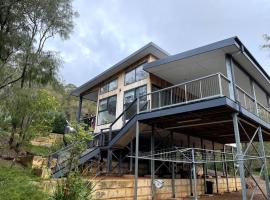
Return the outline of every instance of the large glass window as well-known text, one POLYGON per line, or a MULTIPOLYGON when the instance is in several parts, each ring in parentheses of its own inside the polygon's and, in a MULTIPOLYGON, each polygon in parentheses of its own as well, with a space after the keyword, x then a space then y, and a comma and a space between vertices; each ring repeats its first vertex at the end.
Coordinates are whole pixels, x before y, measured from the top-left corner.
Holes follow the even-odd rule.
POLYGON ((100 89, 100 93, 103 94, 114 90, 117 89, 117 79, 116 79, 114 80, 113 80, 103 85, 100 89))
POLYGON ((135 69, 136 71, 136 81, 139 81, 144 79, 147 78, 148 73, 147 72, 143 70, 143 65, 141 65, 135 69))
POLYGON ((125 74, 125 85, 127 85, 133 83, 137 81, 143 80, 143 79, 147 78, 148 74, 147 72, 143 70, 143 65, 145 64, 143 64, 130 71, 125 74))
POLYGON ((107 124, 113 122, 114 119, 115 121, 116 115, 116 96, 112 96, 105 99, 100 100, 99 103, 98 123, 98 125, 107 124))
POLYGON ((147 97, 146 97, 147 92, 147 88, 146 86, 142 86, 131 90, 126 91, 124 94, 124 109, 128 108, 128 110, 125 116, 126 121, 127 120, 131 118, 136 112, 137 107, 137 103, 138 102, 134 103, 133 102, 137 96, 137 95, 141 96, 139 100, 140 108, 140 110, 145 110, 147 107, 146 102, 147 104, 147 97), (143 96, 144 94, 145 96, 143 96))

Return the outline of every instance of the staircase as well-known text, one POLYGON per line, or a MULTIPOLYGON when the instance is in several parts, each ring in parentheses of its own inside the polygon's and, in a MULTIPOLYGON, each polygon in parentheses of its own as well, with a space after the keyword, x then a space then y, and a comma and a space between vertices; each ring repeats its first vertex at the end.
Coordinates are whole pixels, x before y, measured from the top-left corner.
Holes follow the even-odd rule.
MULTIPOLYGON (((137 113, 137 99, 135 99, 116 119, 112 122, 109 128, 103 129, 97 134, 93 135, 93 140, 88 144, 88 148, 80 155, 78 164, 79 166, 83 164, 92 160, 96 160, 98 155, 101 153, 101 149, 108 149, 110 145, 112 145, 113 140, 118 134, 122 130, 123 130, 126 124, 133 124, 133 120, 132 120, 137 113), (120 124, 119 123, 120 120, 122 123, 122 128, 117 131, 113 131, 116 123, 120 124), (129 120, 125 120, 127 116, 129 116, 129 120)), ((52 177, 57 178, 65 176, 71 167, 74 170, 75 166, 69 166, 70 151, 73 147, 73 143, 49 155, 48 162, 48 167, 51 168, 52 173, 52 177)))

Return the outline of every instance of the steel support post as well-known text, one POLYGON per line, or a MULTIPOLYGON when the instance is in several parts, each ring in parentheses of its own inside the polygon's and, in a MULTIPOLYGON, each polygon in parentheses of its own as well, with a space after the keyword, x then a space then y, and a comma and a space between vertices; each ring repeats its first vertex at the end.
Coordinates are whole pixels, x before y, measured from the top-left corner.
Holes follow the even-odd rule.
MULTIPOLYGON (((191 173, 190 176, 190 193, 192 197, 193 195, 193 191, 192 176, 192 169, 191 164, 187 165, 189 166, 189 169, 191 173)), ((190 148, 190 137, 188 134, 187 138, 188 142, 188 148, 190 148)))
POLYGON ((139 153, 139 131, 140 133, 139 126, 139 121, 137 121, 136 124, 136 142, 135 146, 136 144, 135 149, 135 173, 134 188, 134 200, 137 200, 138 199, 138 195, 137 197, 138 193, 137 194, 138 187, 138 163, 139 159, 138 161, 139 153))
POLYGON ((216 183, 216 190, 218 194, 219 192, 218 181, 217 168, 215 160, 216 160, 215 150, 214 141, 212 141, 213 156, 214 164, 214 168, 216 183))
MULTIPOLYGON (((203 163, 203 170, 204 184, 204 193, 206 194, 207 193, 206 178, 206 166, 205 165, 207 164, 203 163)), ((202 148, 201 155, 203 160, 206 160, 206 153, 204 156, 203 144, 203 140, 201 137, 201 150, 202 148)))
POLYGON ((226 154, 226 145, 224 145, 223 148, 224 156, 223 154, 224 162, 225 174, 226 180, 227 192, 229 192, 229 188, 228 175, 227 159, 226 154))
POLYGON ((225 62, 226 66, 227 76, 230 82, 229 85, 229 95, 232 100, 236 100, 235 89, 234 78, 233 63, 231 55, 226 55, 225 58, 225 62))
MULTIPOLYGON (((172 167, 171 165, 172 169, 172 178, 171 182, 172 192, 172 198, 175 198, 176 194, 175 196, 175 171, 176 163, 172 162, 172 167)), ((174 145, 174 134, 172 130, 171 135, 171 143, 173 147, 174 145)))
POLYGON ((234 153, 234 148, 232 145, 231 150, 231 151, 233 158, 234 162, 233 165, 233 170, 234 178, 235 186, 235 190, 238 191, 237 183, 236 174, 236 168, 235 163, 236 165, 235 158, 236 160, 234 153))
POLYGON ((119 160, 117 161, 119 161, 118 165, 119 163, 118 168, 119 166, 118 171, 119 175, 122 175, 123 161, 123 157, 122 150, 123 152, 122 148, 119 153, 119 160))
POLYGON ((82 105, 83 98, 81 95, 79 98, 79 103, 77 113, 77 121, 79 124, 81 115, 82 105))
POLYGON ((133 153, 133 138, 130 143, 130 157, 131 155, 130 160, 130 166, 129 171, 132 172, 133 170, 133 157, 132 159, 133 153))
POLYGON ((196 169, 195 156, 194 149, 192 149, 192 167, 193 183, 193 196, 195 200, 199 199, 198 198, 197 191, 197 180, 196 169))
POLYGON ((112 163, 112 150, 110 147, 107 151, 107 173, 110 173, 112 166, 111 167, 112 163))
POLYGON ((175 192, 175 164, 173 161, 172 166, 172 183, 171 181, 172 185, 172 198, 175 198, 176 197, 175 192))
POLYGON ((264 166, 264 178, 265 180, 266 190, 268 198, 270 198, 270 188, 269 181, 268 168, 268 164, 267 160, 265 156, 265 150, 263 138, 262 131, 261 127, 259 127, 258 133, 260 146, 260 150, 262 159, 264 166))
POLYGON ((237 113, 233 113, 232 116, 233 120, 233 124, 235 139, 237 149, 237 153, 236 160, 239 166, 239 170, 241 182, 242 194, 242 200, 247 200, 246 184, 245 180, 244 163, 244 158, 243 156, 241 143, 240 136, 239 128, 238 123, 238 115, 237 113))
POLYGON ((155 128, 153 124, 152 126, 151 137, 150 141, 151 145, 150 143, 151 149, 151 192, 152 198, 153 200, 156 199, 156 194, 154 182, 155 178, 155 163, 153 155, 154 155, 155 149, 155 143, 154 136, 155 132, 154 134, 155 128))

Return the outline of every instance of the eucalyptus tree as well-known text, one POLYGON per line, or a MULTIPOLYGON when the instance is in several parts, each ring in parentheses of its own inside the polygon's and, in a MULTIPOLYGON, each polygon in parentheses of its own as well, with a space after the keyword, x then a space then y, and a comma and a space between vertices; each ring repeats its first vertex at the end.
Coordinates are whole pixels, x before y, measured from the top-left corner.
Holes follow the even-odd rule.
POLYGON ((43 49, 47 40, 54 37, 59 37, 65 40, 68 38, 73 29, 73 19, 77 14, 73 9, 71 0, 2 0, 0 2, 0 90, 15 83, 20 83, 20 87, 31 86, 31 84, 47 84, 45 83, 56 81, 57 77, 57 73, 60 63, 58 56, 55 52, 43 49))

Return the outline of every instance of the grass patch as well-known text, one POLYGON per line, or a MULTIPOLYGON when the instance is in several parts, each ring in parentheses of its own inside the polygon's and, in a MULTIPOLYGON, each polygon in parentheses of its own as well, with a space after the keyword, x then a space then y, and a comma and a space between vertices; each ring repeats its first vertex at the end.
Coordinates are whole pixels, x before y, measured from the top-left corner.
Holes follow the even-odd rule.
POLYGON ((22 167, 15 166, 11 168, 10 163, 8 164, 1 162, 0 163, 0 194, 1 200, 47 200, 48 196, 37 187, 39 186, 32 184, 36 181, 39 181, 40 179, 32 174, 30 169, 26 169, 22 167))
POLYGON ((48 156, 51 150, 51 148, 50 147, 42 146, 37 146, 29 144, 27 146, 26 144, 25 151, 26 151, 32 154, 37 155, 44 156, 48 156))

